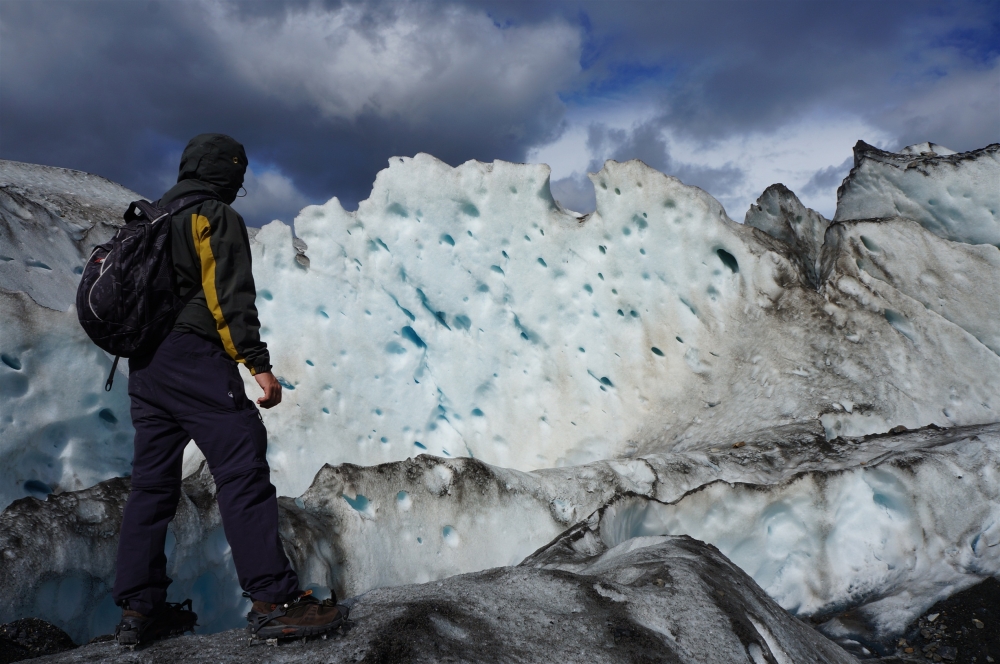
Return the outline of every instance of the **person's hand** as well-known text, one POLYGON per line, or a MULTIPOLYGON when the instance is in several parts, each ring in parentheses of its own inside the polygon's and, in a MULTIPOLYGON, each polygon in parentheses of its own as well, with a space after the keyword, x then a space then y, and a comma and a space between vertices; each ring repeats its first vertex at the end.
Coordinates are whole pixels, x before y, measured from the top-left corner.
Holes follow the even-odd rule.
POLYGON ((281 402, 282 394, 282 388, 280 383, 271 372, 259 372, 254 377, 264 392, 263 396, 257 399, 257 404, 261 407, 267 409, 277 405, 281 402))

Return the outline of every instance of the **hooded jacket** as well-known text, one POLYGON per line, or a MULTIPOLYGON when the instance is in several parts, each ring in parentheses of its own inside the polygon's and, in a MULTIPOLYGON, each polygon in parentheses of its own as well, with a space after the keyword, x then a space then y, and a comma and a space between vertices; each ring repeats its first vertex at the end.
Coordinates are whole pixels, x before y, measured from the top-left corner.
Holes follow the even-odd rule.
POLYGON ((160 197, 159 205, 166 205, 177 199, 194 194, 206 193, 219 197, 181 210, 171 218, 171 248, 178 294, 182 298, 191 298, 176 320, 173 330, 194 333, 221 346, 232 359, 247 366, 253 375, 271 370, 266 344, 261 341, 249 239, 244 221, 230 206, 242 185, 248 162, 243 145, 223 134, 202 134, 191 139, 182 155, 177 184, 160 197))

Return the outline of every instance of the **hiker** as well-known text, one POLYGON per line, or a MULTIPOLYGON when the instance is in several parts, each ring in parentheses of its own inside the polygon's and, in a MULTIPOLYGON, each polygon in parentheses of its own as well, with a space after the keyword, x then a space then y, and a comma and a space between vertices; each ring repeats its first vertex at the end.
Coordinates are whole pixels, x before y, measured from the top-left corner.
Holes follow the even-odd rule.
POLYGON ((120 644, 133 645, 193 629, 196 618, 189 603, 167 603, 165 536, 181 495, 182 461, 185 446, 192 438, 203 452, 216 485, 219 507, 241 587, 252 601, 248 629, 255 638, 294 637, 325 633, 343 623, 346 609, 303 592, 279 540, 277 499, 266 458, 266 430, 256 406, 247 398, 238 366, 243 364, 264 392, 256 404, 269 409, 281 403, 282 387, 273 374, 266 345, 260 338, 249 239, 243 218, 230 207, 241 188, 248 163, 243 145, 223 134, 202 134, 190 140, 182 155, 177 184, 153 205, 164 209, 183 198, 201 201, 170 216, 170 242, 177 294, 185 303, 167 337, 151 352, 130 359, 128 385, 135 436, 131 488, 122 523, 113 598, 124 611, 116 633, 120 644))

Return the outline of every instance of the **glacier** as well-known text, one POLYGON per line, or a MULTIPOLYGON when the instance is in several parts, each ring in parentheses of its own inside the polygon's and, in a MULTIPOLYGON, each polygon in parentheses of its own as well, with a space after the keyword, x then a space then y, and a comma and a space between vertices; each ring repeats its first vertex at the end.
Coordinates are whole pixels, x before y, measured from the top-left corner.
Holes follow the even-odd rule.
MULTIPOLYGON (((931 604, 1000 571, 997 475, 1000 464, 1000 249, 992 238, 998 145, 959 155, 929 143, 892 155, 859 143, 832 221, 807 208, 783 185, 770 186, 737 224, 709 194, 637 162, 610 162, 592 176, 598 207, 590 216, 564 210, 551 196, 546 165, 469 162, 454 168, 426 154, 392 159, 355 213, 334 200, 304 209, 290 226, 278 220, 251 234, 263 335, 285 392, 282 406, 262 413, 269 432, 269 461, 279 494, 283 542, 305 583, 365 602, 375 588, 412 588, 493 567, 550 564, 574 574, 608 551, 640 551, 686 535, 713 545, 784 609, 809 620, 848 648, 880 648, 931 604), (944 191, 961 192, 945 214, 930 199, 944 191), (840 621, 847 608, 864 623, 840 621)), ((124 379, 102 391, 111 360, 79 331, 72 305, 77 266, 112 233, 126 204, 140 196, 101 178, 73 171, 0 161, 0 503, 1 622, 32 614, 56 623, 79 641, 109 631, 119 615, 108 597, 120 511, 127 494, 132 432, 124 379)), ((236 627, 245 609, 214 503, 214 486, 194 443, 186 452, 184 497, 168 541, 172 594, 196 597, 205 631, 236 627)))

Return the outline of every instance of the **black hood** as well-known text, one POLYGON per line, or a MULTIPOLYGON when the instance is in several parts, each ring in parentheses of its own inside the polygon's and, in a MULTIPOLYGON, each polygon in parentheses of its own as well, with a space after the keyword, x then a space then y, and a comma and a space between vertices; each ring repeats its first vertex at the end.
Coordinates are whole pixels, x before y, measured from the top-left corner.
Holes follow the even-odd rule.
POLYGON ((230 204, 234 201, 243 183, 248 163, 244 147, 234 139, 226 135, 209 133, 199 135, 191 139, 182 154, 178 178, 178 182, 193 179, 209 184, 216 190, 225 203, 230 204))

